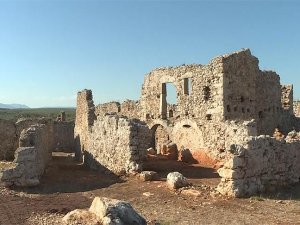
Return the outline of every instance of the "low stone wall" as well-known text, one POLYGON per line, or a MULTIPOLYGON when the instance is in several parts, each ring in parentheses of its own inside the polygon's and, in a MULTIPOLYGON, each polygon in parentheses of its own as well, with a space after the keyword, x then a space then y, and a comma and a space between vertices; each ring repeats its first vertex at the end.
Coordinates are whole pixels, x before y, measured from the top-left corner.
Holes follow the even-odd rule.
POLYGON ((134 173, 141 170, 143 160, 146 153, 146 149, 150 146, 151 136, 152 134, 149 128, 144 124, 137 120, 130 120, 124 117, 120 117, 116 115, 107 115, 103 117, 98 117, 93 126, 89 135, 89 144, 85 151, 85 155, 84 160, 85 164, 94 169, 101 169, 108 170, 116 174, 134 173))
POLYGON ((238 197, 249 196, 261 192, 269 191, 270 188, 299 182, 300 174, 300 133, 292 132, 284 139, 278 140, 272 137, 263 135, 256 137, 250 137, 244 143, 231 145, 225 162, 223 167, 218 170, 219 175, 222 177, 221 182, 218 187, 218 191, 223 194, 238 197))
POLYGON ((0 171, 0 182, 5 185, 28 186, 34 186, 39 184, 39 179, 43 173, 48 163, 51 158, 51 151, 53 148, 53 134, 50 127, 46 125, 34 125, 26 130, 22 131, 20 139, 20 146, 15 153, 15 159, 10 168, 0 171))

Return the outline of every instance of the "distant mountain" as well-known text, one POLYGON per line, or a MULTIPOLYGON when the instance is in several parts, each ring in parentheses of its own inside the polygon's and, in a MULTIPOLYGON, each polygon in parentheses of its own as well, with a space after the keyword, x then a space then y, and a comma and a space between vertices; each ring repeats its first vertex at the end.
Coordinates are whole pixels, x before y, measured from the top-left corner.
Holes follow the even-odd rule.
POLYGON ((20 104, 4 104, 0 103, 0 108, 13 109, 19 109, 30 108, 26 105, 20 104))

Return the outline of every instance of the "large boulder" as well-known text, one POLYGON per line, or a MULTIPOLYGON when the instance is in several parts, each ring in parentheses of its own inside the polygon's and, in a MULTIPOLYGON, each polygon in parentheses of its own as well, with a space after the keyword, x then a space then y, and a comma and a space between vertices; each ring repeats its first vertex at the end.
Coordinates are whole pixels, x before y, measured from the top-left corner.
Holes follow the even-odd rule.
POLYGON ((133 225, 145 225, 147 224, 146 220, 137 213, 128 202, 118 200, 114 199, 110 199, 102 197, 96 197, 93 202, 89 210, 89 211, 94 213, 97 217, 103 224, 104 225, 119 225, 124 224, 124 225, 128 224, 133 225))
POLYGON ((171 172, 173 173, 169 173, 167 177, 167 186, 171 189, 177 189, 188 186, 189 184, 187 180, 181 173, 177 172, 171 172))
POLYGON ((128 202, 118 200, 114 199, 110 199, 102 197, 96 197, 93 201, 91 207, 87 210, 75 210, 69 213, 62 219, 65 224, 75 224, 96 225, 146 225, 147 223, 145 219, 136 212, 128 202))

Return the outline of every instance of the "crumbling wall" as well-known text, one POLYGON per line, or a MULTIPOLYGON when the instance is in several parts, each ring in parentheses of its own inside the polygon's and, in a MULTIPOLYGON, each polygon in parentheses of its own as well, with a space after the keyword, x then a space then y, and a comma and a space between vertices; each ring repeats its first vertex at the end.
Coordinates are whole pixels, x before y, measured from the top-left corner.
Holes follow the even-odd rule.
POLYGON ((222 71, 221 60, 217 59, 213 59, 210 64, 206 66, 198 65, 185 65, 177 67, 158 68, 146 75, 142 89, 142 94, 140 103, 141 119, 149 121, 157 119, 169 119, 173 117, 176 119, 187 119, 191 118, 205 120, 220 120, 223 114, 223 102, 217 100, 222 98, 222 71), (176 88, 177 94, 177 105, 175 109, 175 112, 169 113, 168 102, 166 101, 167 93, 166 83, 173 83, 176 88))
POLYGON ((51 151, 53 148, 53 135, 51 126, 43 125, 34 125, 27 129, 28 130, 23 130, 20 137, 20 146, 15 153, 15 159, 10 168, 0 171, 0 179, 1 183, 5 185, 28 186, 34 186, 39 184, 39 180, 45 169, 48 163, 51 158, 51 151))
POLYGON ((121 110, 121 106, 119 102, 112 101, 114 102, 111 102, 100 104, 95 107, 95 113, 97 117, 99 116, 103 116, 108 113, 114 113, 118 114, 121 110))
POLYGON ((82 154, 85 150, 88 145, 89 133, 95 119, 95 109, 93 101, 92 91, 90 90, 83 90, 83 91, 77 93, 77 101, 76 116, 74 132, 75 142, 75 150, 76 158, 79 159, 81 158, 82 154))
POLYGON ((21 133, 24 129, 28 129, 30 126, 38 124, 44 124, 54 129, 54 135, 55 133, 54 141, 56 150, 70 151, 74 151, 74 122, 57 122, 50 119, 44 118, 31 119, 27 118, 21 118, 15 123, 11 121, 1 120, 0 121, 0 160, 7 160, 12 161, 14 158, 14 154, 16 150, 19 146, 19 140, 21 133))
POLYGON ((97 117, 100 116, 106 116, 104 115, 109 114, 113 113, 120 116, 125 116, 131 119, 135 119, 133 118, 139 119, 140 117, 139 101, 127 100, 121 104, 118 102, 114 102, 116 101, 100 104, 95 107, 95 113, 97 117))
POLYGON ((296 117, 300 117, 300 101, 294 101, 293 106, 294 114, 296 117))
POLYGON ((263 135, 254 137, 247 137, 238 144, 232 144, 228 149, 228 154, 224 165, 225 166, 218 170, 219 175, 222 177, 221 182, 218 187, 218 191, 223 194, 238 197, 249 196, 257 193, 266 191, 277 186, 282 186, 299 182, 300 174, 300 133, 292 132, 285 139, 277 140, 272 137, 263 135))
POLYGON ((256 82, 257 87, 256 92, 256 117, 258 130, 258 134, 265 134, 272 135, 275 129, 280 127, 280 119, 282 112, 282 108, 281 99, 282 95, 279 75, 274 72, 270 71, 262 71, 258 78, 256 82))
POLYGON ((133 173, 142 170, 142 162, 145 156, 146 150, 150 145, 151 137, 151 131, 146 125, 137 120, 130 120, 124 117, 120 117, 116 115, 108 115, 103 117, 98 117, 93 126, 89 135, 89 144, 86 150, 84 160, 85 158, 85 164, 92 168, 109 170, 116 174, 133 173))
POLYGON ((258 59, 256 57, 252 56, 250 50, 246 49, 241 51, 226 55, 222 56, 222 62, 224 81, 224 87, 222 87, 224 94, 224 113, 225 119, 230 120, 249 120, 253 118, 257 118, 256 111, 256 98, 257 100, 256 91, 256 82, 259 75, 258 59))

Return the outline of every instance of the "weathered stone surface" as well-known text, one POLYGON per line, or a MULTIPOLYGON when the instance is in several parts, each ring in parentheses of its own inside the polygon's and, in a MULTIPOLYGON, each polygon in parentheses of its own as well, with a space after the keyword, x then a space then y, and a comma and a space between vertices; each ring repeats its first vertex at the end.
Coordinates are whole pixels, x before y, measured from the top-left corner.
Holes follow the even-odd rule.
POLYGON ((76 225, 80 224, 89 225, 102 225, 102 224, 97 218, 95 214, 87 210, 77 209, 75 210, 70 212, 65 216, 63 218, 63 223, 67 225, 76 225))
POLYGON ((104 117, 99 117, 94 123, 89 134, 89 144, 86 149, 85 162, 88 165, 92 168, 105 168, 117 174, 134 173, 141 171, 142 167, 142 162, 146 156, 146 151, 149 147, 151 139, 151 131, 146 125, 137 120, 130 120, 124 117, 120 117, 116 115, 107 115, 104 117))
POLYGON ((219 175, 223 178, 217 189, 220 193, 236 197, 249 196, 267 190, 267 186, 280 186, 299 182, 300 174, 300 138, 300 133, 294 132, 290 132, 285 139, 276 140, 275 138, 268 136, 253 137, 240 144, 246 147, 239 146, 244 149, 243 154, 229 154, 226 159, 223 167, 218 170, 219 175))
POLYGON ((140 173, 140 179, 143 181, 153 181, 158 179, 158 175, 157 172, 151 171, 144 171, 140 173))
POLYGON ((173 173, 169 173, 167 177, 167 186, 171 189, 177 189, 188 186, 189 184, 187 180, 183 175, 178 172, 171 172, 173 173))
POLYGON ((112 199, 96 197, 93 202, 89 210, 89 211, 93 213, 97 216, 98 220, 102 222, 103 224, 104 225, 126 224, 135 225, 145 225, 147 224, 145 219, 136 212, 128 202, 121 201, 114 199, 112 199))

